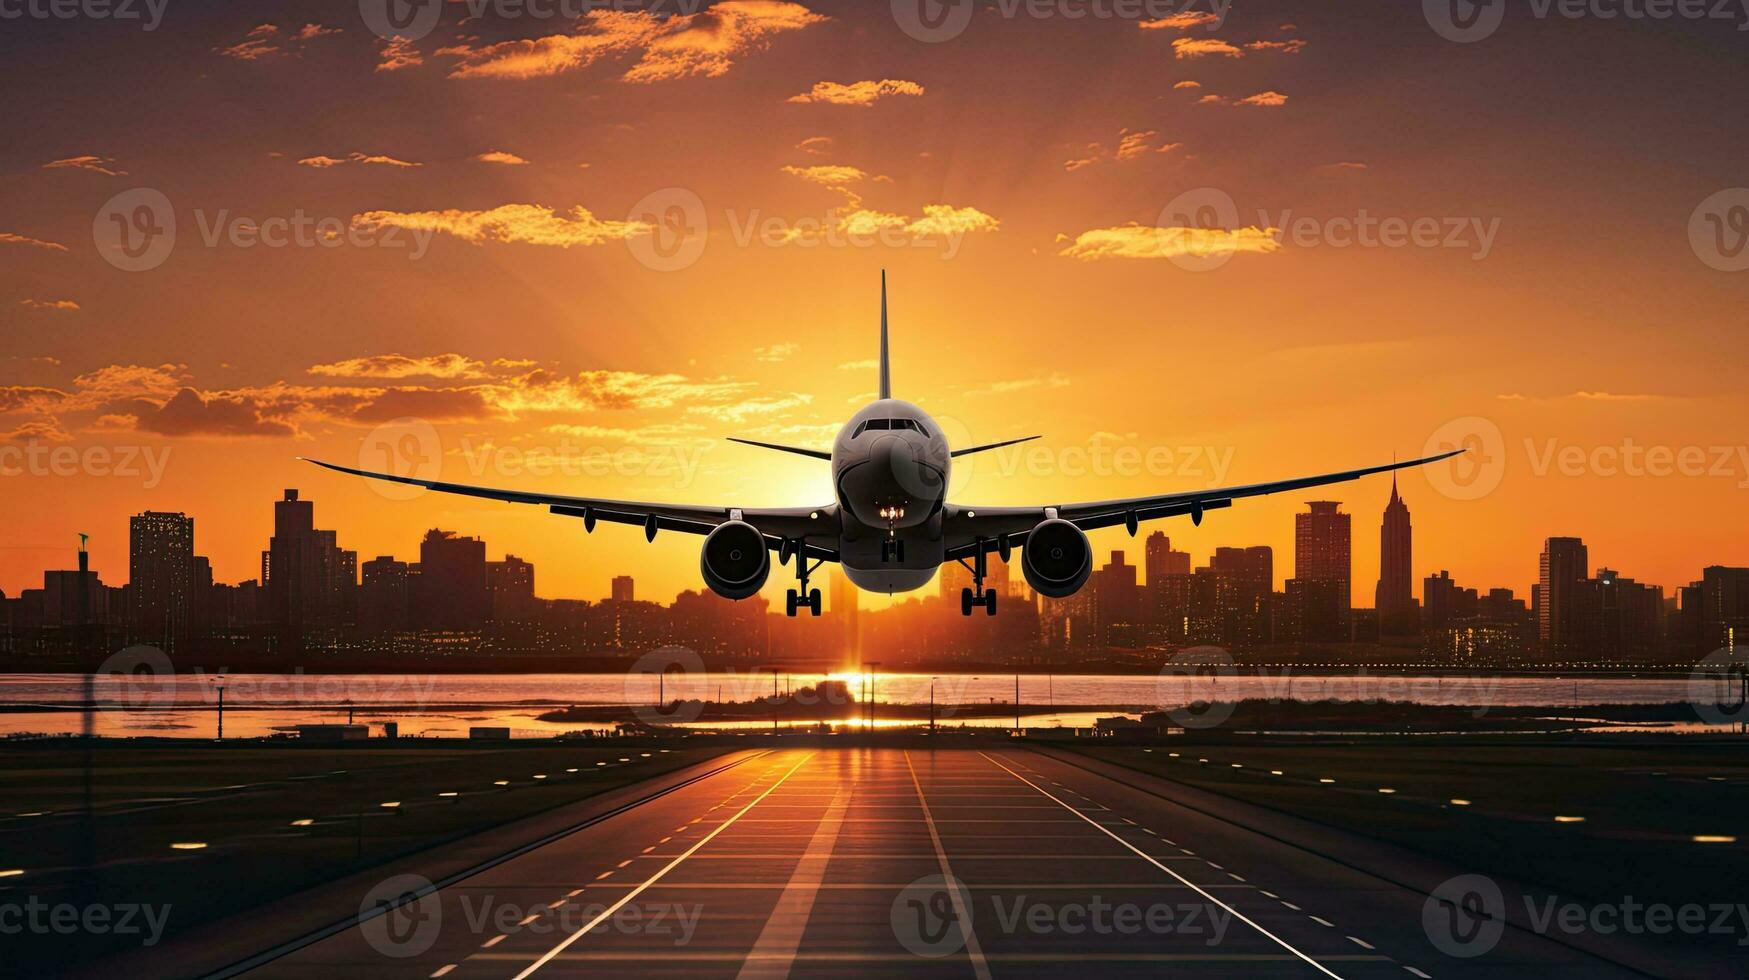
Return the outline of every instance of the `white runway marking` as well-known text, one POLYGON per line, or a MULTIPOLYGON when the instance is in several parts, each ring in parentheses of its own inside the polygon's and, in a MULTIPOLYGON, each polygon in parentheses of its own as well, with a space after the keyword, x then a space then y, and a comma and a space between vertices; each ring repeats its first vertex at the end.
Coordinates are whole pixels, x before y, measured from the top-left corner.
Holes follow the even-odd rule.
POLYGON ((1205 898, 1323 974, 1340 980, 1339 976, 1311 957, 1283 940, 1214 895, 1184 878, 1164 864, 1129 843, 1071 805, 1055 796, 995 758, 980 751, 981 756, 1071 812, 1091 826, 1205 898))
POLYGON ((972 920, 962 888, 954 887, 957 880, 953 875, 932 813, 907 751, 904 757, 917 796, 934 849, 941 873, 944 878, 958 921, 965 924, 964 933, 965 947, 978 980, 991 980, 991 975, 987 961, 971 925, 972 920))
POLYGON ((589 922, 571 934, 525 969, 515 975, 511 980, 525 980, 562 953, 573 944, 616 913, 633 899, 662 878, 756 806, 813 757, 813 753, 809 753, 733 816, 715 826, 686 852, 675 858, 643 882, 606 908, 589 922))
POLYGON ((828 806, 814 834, 739 973, 737 980, 782 980, 788 976, 796 957, 844 820, 850 796, 848 789, 841 788, 828 806))

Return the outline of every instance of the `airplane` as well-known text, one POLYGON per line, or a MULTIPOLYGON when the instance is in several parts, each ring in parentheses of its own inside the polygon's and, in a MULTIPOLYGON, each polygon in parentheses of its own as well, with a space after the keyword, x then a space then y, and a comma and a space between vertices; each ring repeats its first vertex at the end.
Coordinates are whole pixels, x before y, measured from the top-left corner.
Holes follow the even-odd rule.
POLYGON ((1206 512, 1231 506, 1234 500, 1354 480, 1368 475, 1434 463, 1465 451, 1458 449, 1423 458, 1315 476, 1215 489, 1186 491, 1098 501, 1019 507, 988 507, 950 503, 946 495, 952 460, 1038 438, 1029 436, 953 450, 929 413, 892 395, 888 334, 886 275, 881 272, 879 398, 856 412, 840 430, 830 451, 730 438, 734 442, 830 462, 834 501, 817 507, 765 508, 639 502, 481 487, 367 471, 316 460, 305 460, 342 473, 456 494, 546 507, 553 513, 579 519, 591 534, 599 521, 642 526, 647 541, 663 530, 702 535, 701 574, 708 588, 736 601, 756 594, 768 580, 774 551, 781 566, 794 560, 798 587, 787 591, 786 612, 792 618, 804 607, 816 618, 821 612, 821 592, 808 583, 825 562, 838 562, 851 582, 864 590, 894 594, 928 585, 943 563, 957 562, 971 573, 973 586, 961 590, 961 613, 969 617, 977 607, 996 615, 996 591, 985 588, 990 553, 1007 561, 1018 546, 1025 580, 1039 594, 1055 599, 1072 595, 1090 579, 1094 552, 1085 531, 1123 525, 1133 537, 1140 522, 1186 515, 1199 526, 1206 512))

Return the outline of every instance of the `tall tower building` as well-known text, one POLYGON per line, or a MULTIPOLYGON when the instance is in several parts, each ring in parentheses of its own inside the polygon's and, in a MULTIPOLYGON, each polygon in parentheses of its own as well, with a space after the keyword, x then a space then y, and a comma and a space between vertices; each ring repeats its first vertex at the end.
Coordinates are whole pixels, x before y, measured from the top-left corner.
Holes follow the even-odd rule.
POLYGON ((194 599, 193 520, 184 514, 148 511, 130 518, 130 585, 133 598, 133 632, 136 640, 172 654, 184 651, 189 641, 194 599))
POLYGON ((1375 592, 1375 605, 1382 635, 1408 635, 1416 632, 1417 620, 1412 587, 1412 529, 1410 512, 1399 494, 1396 481, 1393 476, 1391 497, 1384 511, 1380 534, 1380 573, 1375 592))
MULTIPOLYGON (((425 534, 420 547, 420 573, 414 584, 411 620, 420 628, 454 631, 478 630, 486 622, 491 608, 485 542, 478 538, 458 536, 452 532, 434 529, 425 534)), ((532 573, 531 569, 527 583, 532 593, 532 573)))
POLYGON ((634 583, 631 575, 620 575, 613 578, 611 584, 611 599, 616 602, 624 602, 628 603, 634 601, 634 583))
POLYGON ((1150 587, 1168 575, 1191 575, 1190 553, 1172 550, 1169 538, 1162 531, 1153 531, 1145 541, 1144 565, 1145 581, 1150 587))
POLYGON ((1339 511, 1340 503, 1331 501, 1313 501, 1308 503, 1308 512, 1295 515, 1295 578, 1303 582, 1331 583, 1337 607, 1336 611, 1344 633, 1351 618, 1352 603, 1351 558, 1351 516, 1339 511))
POLYGON ((1544 654, 1565 654, 1577 652, 1578 636, 1574 595, 1579 583, 1588 578, 1588 550, 1579 537, 1551 537, 1546 540, 1539 562, 1539 581, 1533 598, 1538 611, 1538 638, 1544 654))

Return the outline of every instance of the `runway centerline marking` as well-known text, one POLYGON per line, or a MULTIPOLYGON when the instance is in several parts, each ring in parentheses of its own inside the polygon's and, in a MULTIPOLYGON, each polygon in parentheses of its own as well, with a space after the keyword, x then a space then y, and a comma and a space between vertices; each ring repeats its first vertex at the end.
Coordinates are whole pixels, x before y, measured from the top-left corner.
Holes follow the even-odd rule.
POLYGON ((756 806, 813 757, 813 753, 809 753, 755 798, 726 820, 716 825, 686 852, 675 858, 621 898, 607 907, 588 923, 561 941, 554 947, 512 978, 512 980, 523 980, 532 975, 617 912, 638 895, 662 878, 756 806))
POLYGON ((1107 828, 990 755, 980 751, 981 756, 1071 812, 1091 826, 1227 912, 1326 976, 1342 980, 1339 976, 1317 961, 1201 887, 1193 883, 1107 828))
POLYGON ((849 802, 850 791, 842 786, 829 805, 753 947, 748 953, 736 980, 782 980, 788 976, 796 957, 844 820, 849 802))
POLYGON ((986 958, 977 939, 965 898, 953 874, 929 805, 906 749, 902 754, 915 789, 925 822, 946 887, 954 907, 955 914, 964 926, 965 947, 978 980, 991 980, 991 975, 986 958))

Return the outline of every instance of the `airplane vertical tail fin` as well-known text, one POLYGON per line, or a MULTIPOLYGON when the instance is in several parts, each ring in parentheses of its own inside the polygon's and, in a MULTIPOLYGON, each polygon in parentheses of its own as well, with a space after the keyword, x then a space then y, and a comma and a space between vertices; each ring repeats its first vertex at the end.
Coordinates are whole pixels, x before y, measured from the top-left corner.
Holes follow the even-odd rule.
POLYGON ((879 370, 880 374, 879 389, 879 396, 882 400, 891 398, 890 371, 887 312, 886 274, 883 268, 881 275, 881 309, 879 370))

